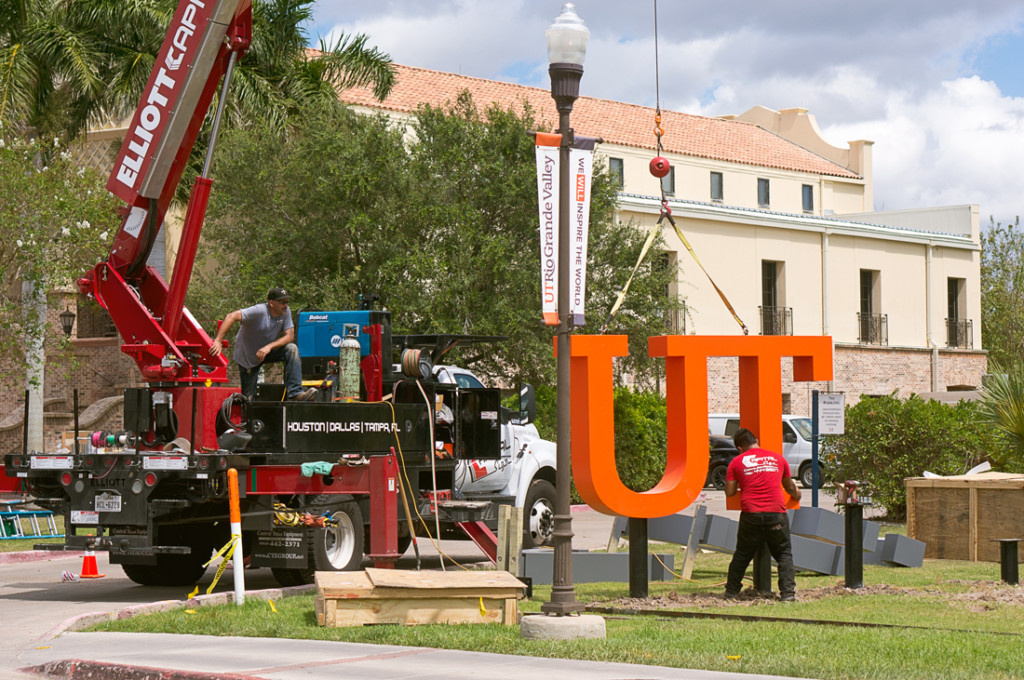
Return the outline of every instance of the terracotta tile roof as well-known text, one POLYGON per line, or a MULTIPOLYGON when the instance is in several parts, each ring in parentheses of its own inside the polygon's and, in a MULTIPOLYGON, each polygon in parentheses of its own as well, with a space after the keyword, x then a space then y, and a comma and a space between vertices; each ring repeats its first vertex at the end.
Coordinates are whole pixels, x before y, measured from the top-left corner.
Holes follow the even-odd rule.
MULTIPOLYGON (((861 177, 846 168, 751 123, 699 116, 672 111, 662 110, 662 125, 665 132, 661 142, 667 151, 687 156, 802 172, 850 178, 861 177)), ((485 109, 493 102, 520 110, 524 101, 529 103, 538 122, 549 129, 557 128, 557 115, 549 90, 400 65, 396 65, 396 85, 385 102, 377 102, 368 88, 356 88, 344 91, 340 99, 347 103, 402 113, 413 113, 422 102, 438 107, 454 101, 461 91, 469 90, 478 108, 485 109)), ((655 145, 653 108, 603 99, 580 97, 575 103, 571 123, 578 134, 603 138, 608 143, 653 150, 655 145)))

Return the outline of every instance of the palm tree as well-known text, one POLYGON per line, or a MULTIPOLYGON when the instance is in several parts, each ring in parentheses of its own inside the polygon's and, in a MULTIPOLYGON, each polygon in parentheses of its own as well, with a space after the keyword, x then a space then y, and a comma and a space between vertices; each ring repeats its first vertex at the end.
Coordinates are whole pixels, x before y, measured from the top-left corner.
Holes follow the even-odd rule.
MULTIPOLYGON (((139 100, 178 0, 0 0, 0 124, 19 132, 75 138, 100 117, 127 117, 139 100)), ((319 51, 309 50, 305 24, 311 19, 313 0, 253 0, 253 43, 246 57, 240 62, 229 108, 229 125, 243 126, 254 120, 268 120, 282 127, 301 104, 312 99, 337 101, 338 88, 372 85, 379 98, 385 97, 393 85, 394 73, 388 56, 367 45, 366 35, 342 36, 330 48, 321 41, 319 51)))
POLYGON ((998 450, 989 451, 989 456, 997 468, 1006 471, 1018 471, 1024 468, 1024 369, 1018 367, 1002 373, 998 367, 992 366, 981 391, 982 399, 981 412, 983 417, 992 424, 997 434, 997 440, 1001 445, 998 450))

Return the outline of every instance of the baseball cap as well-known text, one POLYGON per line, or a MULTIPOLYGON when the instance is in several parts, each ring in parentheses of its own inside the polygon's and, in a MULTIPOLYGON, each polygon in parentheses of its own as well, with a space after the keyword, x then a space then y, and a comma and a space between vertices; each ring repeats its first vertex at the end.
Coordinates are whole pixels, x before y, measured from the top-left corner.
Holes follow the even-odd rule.
POLYGON ((290 300, 290 295, 284 288, 278 287, 274 287, 268 292, 267 299, 271 301, 281 301, 286 302, 290 300))

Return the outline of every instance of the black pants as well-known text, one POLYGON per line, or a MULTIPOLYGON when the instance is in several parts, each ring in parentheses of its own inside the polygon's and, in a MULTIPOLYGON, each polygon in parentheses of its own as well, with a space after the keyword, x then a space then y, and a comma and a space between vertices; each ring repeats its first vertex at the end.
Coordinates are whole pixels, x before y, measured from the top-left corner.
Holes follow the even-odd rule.
POLYGON ((729 567, 726 593, 738 594, 742 587, 742 579, 746 570, 758 549, 765 543, 778 566, 778 583, 780 596, 795 595, 795 568, 793 563, 788 518, 786 513, 744 513, 740 515, 737 537, 737 545, 729 567))

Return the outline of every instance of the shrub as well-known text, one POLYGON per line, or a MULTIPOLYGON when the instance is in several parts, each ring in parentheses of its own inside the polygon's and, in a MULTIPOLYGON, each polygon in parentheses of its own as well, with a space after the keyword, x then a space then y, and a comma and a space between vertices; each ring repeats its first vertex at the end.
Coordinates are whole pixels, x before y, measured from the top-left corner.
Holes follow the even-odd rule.
MULTIPOLYGON (((614 391, 615 437, 617 470, 624 485, 635 491, 644 491, 653 487, 662 477, 665 471, 667 451, 666 409, 665 398, 658 393, 636 392, 621 386, 614 391)), ((537 415, 536 425, 542 437, 555 441, 557 434, 557 419, 556 390, 548 386, 536 387, 537 415)), ((574 485, 571 493, 573 502, 581 502, 574 485)))
POLYGON ((986 459, 995 442, 993 433, 980 415, 978 405, 973 402, 961 402, 952 406, 913 395, 904 401, 895 397, 866 398, 846 409, 845 434, 823 438, 822 459, 834 480, 854 479, 868 483, 867 493, 875 503, 884 507, 892 519, 901 520, 906 518, 906 491, 903 479, 910 477, 921 477, 926 470, 939 475, 959 475, 986 459))
POLYGON ((665 472, 667 453, 666 405, 664 396, 650 392, 636 392, 624 387, 615 389, 614 400, 616 466, 623 485, 634 491, 645 491, 655 486, 661 479, 665 472))

